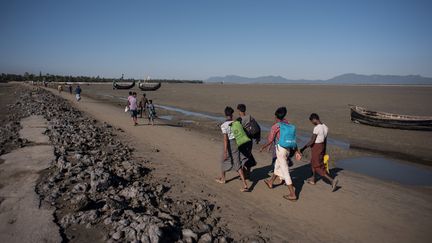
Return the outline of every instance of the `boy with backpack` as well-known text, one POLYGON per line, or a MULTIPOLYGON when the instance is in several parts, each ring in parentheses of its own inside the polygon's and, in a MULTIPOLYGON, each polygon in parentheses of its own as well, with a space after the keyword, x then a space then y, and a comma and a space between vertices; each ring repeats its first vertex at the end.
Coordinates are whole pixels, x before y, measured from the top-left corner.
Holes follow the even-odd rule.
POLYGON ((238 144, 242 144, 251 140, 241 132, 243 131, 241 125, 238 121, 234 122, 233 117, 234 110, 230 107, 226 107, 224 111, 226 117, 226 121, 220 126, 222 131, 224 144, 223 151, 223 158, 221 162, 221 177, 215 179, 217 183, 225 184, 226 180, 225 175, 227 171, 237 171, 243 183, 243 187, 240 191, 244 192, 248 192, 249 188, 247 184, 244 176, 243 169, 240 159, 240 154, 238 148, 238 144))
MULTIPOLYGON (((289 194, 282 197, 291 201, 296 201, 297 199, 289 171, 288 161, 288 157, 291 150, 296 151, 297 149, 296 138, 296 127, 288 122, 285 118, 287 111, 286 107, 279 107, 275 112, 275 124, 272 126, 271 131, 268 137, 268 142, 261 147, 261 152, 274 143, 274 141, 278 141, 275 147, 277 159, 276 159, 274 167, 274 173, 270 180, 264 180, 269 189, 272 189, 274 181, 278 176, 282 180, 284 180, 288 188, 289 194)), ((296 157, 299 161, 301 158, 301 154, 297 151, 296 154, 296 157)))
POLYGON ((252 153, 253 143, 253 139, 258 145, 261 137, 261 129, 259 125, 253 117, 246 113, 246 104, 238 104, 237 109, 239 112, 239 119, 247 135, 250 139, 250 141, 239 147, 240 153, 244 156, 245 160, 244 165, 248 174, 249 174, 252 167, 256 165, 256 161, 252 153))

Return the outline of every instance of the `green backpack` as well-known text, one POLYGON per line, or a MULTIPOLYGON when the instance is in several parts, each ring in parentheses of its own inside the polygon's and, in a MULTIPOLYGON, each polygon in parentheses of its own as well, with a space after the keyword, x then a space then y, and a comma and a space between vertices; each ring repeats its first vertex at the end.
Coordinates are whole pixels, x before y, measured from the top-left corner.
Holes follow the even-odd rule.
POLYGON ((232 133, 233 133, 236 141, 236 143, 239 147, 240 146, 246 143, 251 141, 251 140, 247 135, 243 128, 242 124, 238 121, 235 121, 230 124, 232 133))

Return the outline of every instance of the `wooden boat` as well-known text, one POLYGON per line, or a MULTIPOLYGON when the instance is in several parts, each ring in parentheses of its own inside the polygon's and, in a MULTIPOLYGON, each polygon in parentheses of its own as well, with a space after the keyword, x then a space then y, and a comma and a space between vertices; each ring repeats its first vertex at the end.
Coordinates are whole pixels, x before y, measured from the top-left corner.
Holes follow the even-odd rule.
POLYGON ((380 127, 400 129, 409 130, 419 130, 432 131, 432 116, 419 116, 403 115, 395 114, 384 112, 371 111, 359 106, 353 105, 349 105, 351 112, 351 120, 354 122, 374 126, 380 127))
POLYGON ((130 84, 118 84, 115 80, 113 83, 113 89, 130 89, 134 87, 135 85, 135 80, 130 84))
POLYGON ((138 86, 140 90, 145 91, 154 91, 158 90, 161 86, 161 85, 160 81, 159 83, 154 83, 145 81, 143 82, 139 82, 139 85, 138 86))

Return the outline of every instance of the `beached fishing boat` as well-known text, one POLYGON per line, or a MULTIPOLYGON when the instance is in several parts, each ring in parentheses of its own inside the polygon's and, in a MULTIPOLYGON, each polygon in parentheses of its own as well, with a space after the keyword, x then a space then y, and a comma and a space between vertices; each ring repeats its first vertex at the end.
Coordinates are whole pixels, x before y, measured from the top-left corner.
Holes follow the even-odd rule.
POLYGON ((135 85, 135 81, 134 81, 130 84, 118 84, 115 80, 113 83, 113 89, 130 89, 134 87, 135 85))
POLYGON ((432 117, 428 116, 416 116, 395 114, 384 112, 371 111, 359 106, 353 105, 349 105, 351 112, 351 120, 354 122, 374 126, 380 127, 400 129, 411 130, 419 130, 432 131, 432 117))
POLYGON ((160 82, 158 83, 153 83, 151 82, 146 81, 142 82, 139 82, 139 85, 138 86, 140 90, 145 91, 154 91, 160 88, 161 87, 161 83, 160 82))

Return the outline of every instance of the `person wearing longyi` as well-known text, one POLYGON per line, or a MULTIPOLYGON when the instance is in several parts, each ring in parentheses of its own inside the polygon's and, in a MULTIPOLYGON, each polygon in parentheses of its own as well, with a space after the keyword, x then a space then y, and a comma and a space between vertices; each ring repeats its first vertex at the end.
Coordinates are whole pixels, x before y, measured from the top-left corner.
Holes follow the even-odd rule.
POLYGON ((302 154, 303 151, 309 147, 311 148, 311 159, 312 177, 306 180, 307 183, 314 185, 316 184, 316 173, 332 185, 332 191, 335 191, 337 189, 338 179, 334 179, 327 173, 324 162, 324 158, 326 151, 328 128, 325 124, 322 123, 317 113, 312 113, 309 118, 310 122, 314 125, 313 133, 311 138, 309 142, 300 150, 302 154))

